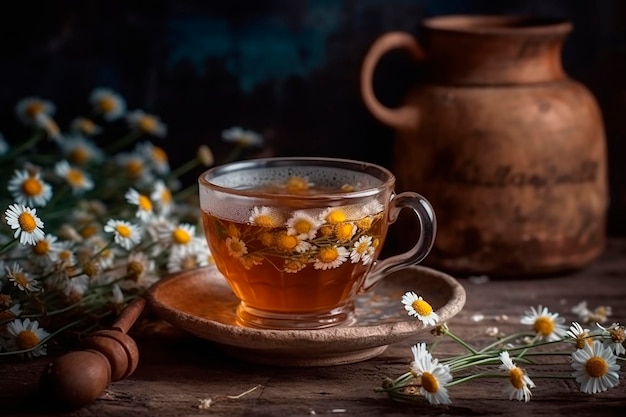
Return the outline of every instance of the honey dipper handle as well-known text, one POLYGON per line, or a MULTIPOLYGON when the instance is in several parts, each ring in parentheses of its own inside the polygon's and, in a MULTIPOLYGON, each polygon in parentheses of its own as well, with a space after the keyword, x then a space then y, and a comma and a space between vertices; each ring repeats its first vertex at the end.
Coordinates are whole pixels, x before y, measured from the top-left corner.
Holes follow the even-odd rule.
POLYGON ((137 366, 139 358, 138 348, 134 340, 126 334, 142 312, 145 306, 145 299, 137 298, 127 305, 113 325, 111 329, 97 331, 82 342, 78 350, 63 355, 47 365, 40 379, 40 387, 43 394, 51 403, 63 409, 77 409, 93 403, 104 391, 111 382, 120 380, 132 374, 137 366))
POLYGON ((144 298, 140 297, 130 302, 123 310, 118 318, 115 322, 112 327, 113 330, 118 330, 123 333, 127 333, 135 322, 144 309, 146 302, 144 298))

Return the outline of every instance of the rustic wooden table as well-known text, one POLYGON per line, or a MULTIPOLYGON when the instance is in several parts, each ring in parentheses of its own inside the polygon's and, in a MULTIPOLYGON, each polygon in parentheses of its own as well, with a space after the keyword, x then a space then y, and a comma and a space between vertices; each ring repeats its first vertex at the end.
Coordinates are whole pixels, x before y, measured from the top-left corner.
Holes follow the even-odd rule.
MULTIPOLYGON (((434 336, 428 334, 421 340, 408 341, 391 346, 378 357, 354 364, 311 368, 287 368, 256 365, 233 359, 207 341, 198 339, 155 322, 153 326, 167 331, 135 334, 140 353, 140 363, 134 374, 126 379, 112 383, 96 403, 72 412, 54 413, 38 392, 38 378, 51 357, 18 362, 14 360, 0 362, 0 416, 29 416, 60 415, 70 417, 91 416, 108 417, 241 415, 256 416, 351 415, 365 416, 442 415, 501 415, 600 416, 623 415, 626 410, 626 367, 622 367, 619 386, 597 395, 582 394, 574 380, 538 379, 530 403, 507 400, 501 393, 502 380, 483 379, 449 388, 452 406, 431 406, 426 403, 400 403, 374 391, 386 376, 395 377, 406 371, 411 358, 410 344, 421 341, 430 342, 434 336), (198 408, 201 399, 211 399, 211 405, 206 409, 198 408)), ((568 323, 576 318, 570 308, 585 299, 590 307, 611 305, 613 313, 608 322, 626 323, 626 239, 612 239, 602 257, 583 271, 558 277, 484 282, 460 278, 467 294, 466 306, 448 324, 453 331, 479 347, 493 340, 487 329, 496 327, 502 334, 520 330, 519 317, 531 306, 544 305, 566 317, 568 323), (476 320, 477 315, 485 316, 483 320, 476 320)), ((440 346, 441 351, 457 349, 447 338, 440 346)))

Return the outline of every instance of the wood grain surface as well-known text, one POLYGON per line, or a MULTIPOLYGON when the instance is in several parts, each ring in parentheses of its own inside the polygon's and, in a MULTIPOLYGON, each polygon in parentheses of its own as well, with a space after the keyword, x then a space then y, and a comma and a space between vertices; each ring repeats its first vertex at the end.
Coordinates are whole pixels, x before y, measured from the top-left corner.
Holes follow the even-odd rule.
MULTIPOLYGON (((386 376, 395 377, 407 370, 411 359, 410 345, 415 342, 431 342, 435 336, 428 334, 417 339, 392 345, 378 357, 350 365, 303 368, 294 368, 258 365, 232 358, 218 346, 184 333, 147 314, 130 330, 140 350, 140 362, 135 372, 126 379, 112 383, 94 404, 72 412, 55 411, 42 397, 38 389, 39 376, 51 357, 28 361, 0 360, 0 416, 15 416, 119 417, 192 416, 302 416, 315 415, 402 416, 407 415, 508 416, 548 415, 553 416, 604 416, 623 415, 626 405, 625 366, 620 372, 620 386, 603 393, 592 395, 581 393, 574 380, 536 379, 531 402, 527 403, 506 400, 501 392, 503 380, 478 380, 450 388, 451 406, 431 406, 424 402, 400 403, 374 391, 386 376), (205 409, 199 408, 202 399, 211 404, 205 409)), ((566 317, 567 321, 576 320, 570 308, 585 299, 590 307, 611 305, 613 314, 607 322, 626 322, 626 239, 613 239, 600 259, 585 270, 563 276, 518 280, 488 280, 482 283, 475 279, 459 278, 467 293, 466 305, 448 324, 454 332, 479 347, 493 340, 487 329, 496 327, 501 334, 521 330, 519 318, 531 306, 544 305, 566 317)), ((437 352, 456 352, 459 346, 443 338, 437 352)), ((570 366, 557 364, 540 371, 567 371, 570 366)))

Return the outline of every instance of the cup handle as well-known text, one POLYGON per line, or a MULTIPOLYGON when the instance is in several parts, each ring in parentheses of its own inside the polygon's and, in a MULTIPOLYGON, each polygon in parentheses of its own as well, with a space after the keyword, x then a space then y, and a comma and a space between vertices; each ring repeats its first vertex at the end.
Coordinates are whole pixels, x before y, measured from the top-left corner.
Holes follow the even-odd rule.
POLYGON ((433 208, 429 201, 419 194, 414 192, 403 192, 392 197, 388 217, 388 221, 389 225, 393 224, 397 219, 400 212, 403 208, 411 208, 418 218, 420 227, 418 240, 412 248, 404 253, 392 256, 385 259, 376 261, 373 266, 360 289, 360 292, 365 292, 387 275, 402 268, 419 263, 428 255, 434 243, 436 233, 437 225, 435 213, 433 208))

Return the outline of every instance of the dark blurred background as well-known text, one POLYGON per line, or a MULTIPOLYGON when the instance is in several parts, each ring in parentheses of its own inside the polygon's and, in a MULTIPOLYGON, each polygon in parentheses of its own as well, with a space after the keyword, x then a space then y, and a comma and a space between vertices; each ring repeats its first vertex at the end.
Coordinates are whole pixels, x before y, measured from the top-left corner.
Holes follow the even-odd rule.
MULTIPOLYGON (((604 116, 609 153, 611 196, 609 234, 626 234, 626 68, 626 2, 617 0, 589 1, 553 0, 338 0, 118 1, 114 0, 4 2, 0 9, 0 130, 11 144, 21 139, 11 136, 17 131, 14 107, 19 99, 34 95, 54 102, 57 107, 56 119, 64 130, 73 117, 87 113, 87 96, 96 87, 110 87, 125 97, 129 110, 140 109, 159 116, 168 127, 168 136, 155 143, 168 151, 173 167, 192 157, 200 144, 209 144, 219 155, 224 145, 219 137, 222 130, 237 125, 262 133, 273 155, 317 155, 356 158, 389 166, 394 132, 374 119, 365 108, 360 97, 359 74, 362 60, 370 44, 385 31, 404 30, 419 36, 421 19, 444 14, 528 14, 569 19, 575 26, 563 49, 563 65, 570 76, 586 85, 597 98, 604 116)), ((380 63, 375 80, 379 97, 386 105, 396 105, 420 74, 405 55, 391 53, 380 63)))

